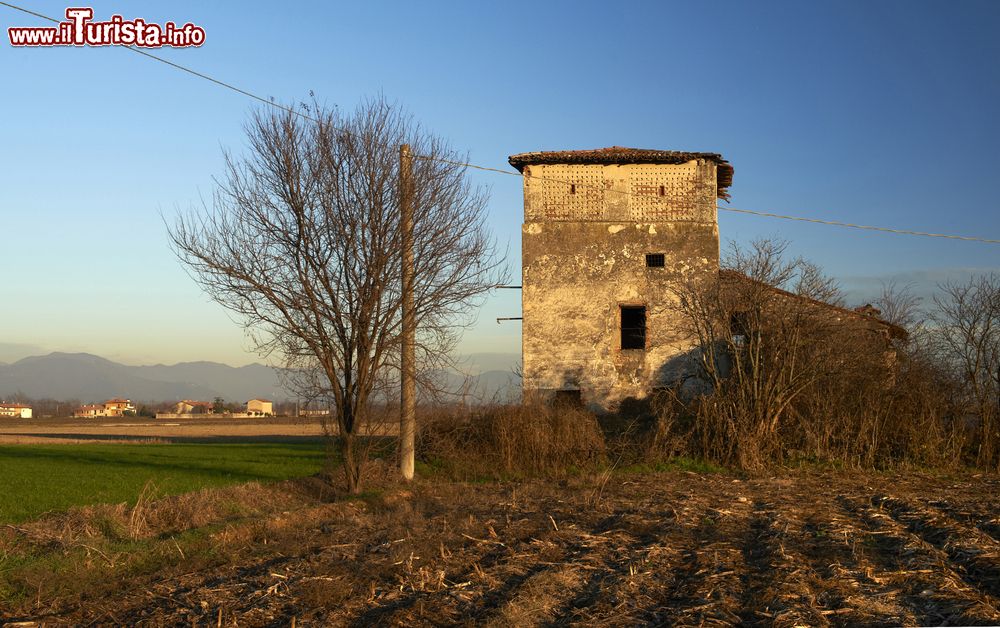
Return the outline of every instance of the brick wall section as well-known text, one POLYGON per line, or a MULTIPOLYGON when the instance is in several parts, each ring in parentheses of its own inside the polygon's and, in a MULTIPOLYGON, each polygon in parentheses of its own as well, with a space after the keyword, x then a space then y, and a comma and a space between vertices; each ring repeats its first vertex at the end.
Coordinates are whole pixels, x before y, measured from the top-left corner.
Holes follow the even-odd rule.
POLYGON ((715 163, 699 160, 678 165, 640 164, 614 165, 537 165, 524 167, 525 221, 565 220, 570 221, 631 221, 642 222, 675 221, 715 223, 716 202, 715 163))

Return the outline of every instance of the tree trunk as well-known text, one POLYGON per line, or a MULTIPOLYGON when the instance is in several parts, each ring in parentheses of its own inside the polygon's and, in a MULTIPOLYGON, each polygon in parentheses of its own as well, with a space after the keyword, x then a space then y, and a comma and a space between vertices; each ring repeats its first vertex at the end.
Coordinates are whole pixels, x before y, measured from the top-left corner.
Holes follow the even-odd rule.
POLYGON ((349 493, 356 494, 360 493, 361 467, 362 462, 359 458, 355 447, 356 435, 352 433, 345 433, 341 435, 341 452, 343 460, 343 466, 347 488, 349 493))

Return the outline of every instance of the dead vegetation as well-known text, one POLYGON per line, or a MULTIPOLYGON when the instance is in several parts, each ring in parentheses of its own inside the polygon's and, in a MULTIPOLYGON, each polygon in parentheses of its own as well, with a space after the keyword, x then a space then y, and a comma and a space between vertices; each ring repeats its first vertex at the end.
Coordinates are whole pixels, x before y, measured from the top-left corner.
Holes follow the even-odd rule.
POLYGON ((380 492, 334 502, 315 479, 266 487, 255 485, 140 503, 140 515, 113 507, 86 509, 3 530, 0 542, 0 621, 42 621, 47 625, 220 625, 227 626, 310 625, 745 625, 986 625, 1000 623, 1000 543, 997 537, 1000 479, 800 472, 794 477, 744 479, 725 474, 672 473, 480 484, 423 481, 403 489, 373 478, 380 492))
POLYGON ((604 435, 596 417, 580 408, 564 405, 527 404, 444 408, 428 411, 421 417, 418 452, 426 464, 453 479, 502 478, 563 474, 568 470, 592 469, 605 461, 606 447, 604 435))
POLYGON ((996 471, 1000 454, 996 416, 1000 394, 1000 280, 995 276, 977 277, 965 285, 945 285, 930 314, 917 308, 919 300, 904 289, 888 286, 877 303, 852 310, 842 307, 843 297, 835 283, 807 260, 785 257, 786 243, 761 239, 744 248, 734 244, 718 277, 691 282, 676 290, 678 318, 695 343, 684 378, 665 391, 671 398, 659 413, 677 453, 756 473, 801 460, 868 469, 911 465, 954 469, 968 464, 996 471))

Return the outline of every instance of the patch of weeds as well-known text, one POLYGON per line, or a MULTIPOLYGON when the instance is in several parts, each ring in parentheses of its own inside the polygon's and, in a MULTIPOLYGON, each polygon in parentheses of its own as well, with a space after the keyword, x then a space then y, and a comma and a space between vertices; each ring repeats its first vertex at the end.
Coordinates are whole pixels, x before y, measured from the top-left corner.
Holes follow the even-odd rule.
POLYGON ((182 565, 189 570, 192 566, 205 567, 225 563, 231 556, 217 543, 213 541, 213 535, 224 528, 222 523, 207 525, 199 528, 187 530, 169 537, 131 542, 127 545, 122 544, 120 550, 129 552, 131 558, 123 568, 123 575, 138 576, 161 572, 182 565))
POLYGON ((251 509, 239 499, 231 498, 219 500, 219 508, 225 517, 232 517, 234 518, 243 517, 251 513, 251 509))
POLYGON ((103 538, 110 540, 124 539, 128 538, 128 531, 123 523, 116 518, 106 515, 101 515, 95 519, 94 524, 97 530, 103 538))
POLYGON ((360 501, 365 503, 370 506, 382 506, 382 498, 385 492, 384 489, 372 489, 355 494, 345 494, 342 499, 347 502, 354 501, 360 501))
POLYGON ((449 465, 442 459, 437 457, 433 457, 425 460, 415 460, 415 473, 421 477, 430 478, 439 478, 446 477, 449 465))
POLYGON ((519 479, 510 474, 485 473, 470 467, 464 467, 457 463, 441 458, 436 457, 415 461, 415 474, 426 479, 449 481, 458 481, 476 484, 488 484, 498 480, 514 480, 519 479))
POLYGON ((801 453, 789 457, 784 466, 798 470, 831 471, 840 471, 848 467, 842 460, 823 458, 813 455, 806 455, 801 453))
POLYGON ((23 583, 8 583, 0 582, 0 606, 11 608, 20 606, 30 598, 29 592, 23 583))
MULTIPOLYGON (((40 596, 53 597, 61 597, 74 588, 71 584, 80 581, 75 575, 82 569, 81 565, 91 558, 101 561, 97 556, 88 556, 83 550, 56 554, 32 554, 16 557, 9 563, 5 561, 4 571, 0 576, 0 608, 7 607, 14 608, 28 604, 40 596), (67 574, 74 574, 67 579, 67 574)), ((105 567, 103 560, 98 567, 105 567)))
POLYGON ((638 463, 622 467, 619 472, 629 474, 643 474, 682 471, 706 474, 720 474, 729 472, 725 468, 704 460, 685 457, 675 457, 660 461, 638 463))
POLYGON ((36 551, 7 555, 0 563, 0 608, 27 608, 38 596, 54 598, 95 598, 114 591, 137 579, 154 575, 162 576, 220 565, 232 560, 232 555, 212 537, 225 527, 223 523, 210 524, 171 535, 135 540, 129 538, 120 523, 109 517, 96 522, 100 535, 80 544, 52 551, 36 551))
POLYGON ((670 459, 668 463, 675 469, 683 471, 689 471, 699 473, 726 473, 727 469, 708 461, 685 457, 678 457, 670 459))

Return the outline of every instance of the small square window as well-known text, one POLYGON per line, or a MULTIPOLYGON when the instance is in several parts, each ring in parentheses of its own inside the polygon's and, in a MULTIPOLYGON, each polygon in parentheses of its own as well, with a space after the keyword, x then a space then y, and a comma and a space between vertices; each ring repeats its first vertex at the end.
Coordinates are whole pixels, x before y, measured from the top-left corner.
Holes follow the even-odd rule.
POLYGON ((665 267, 665 254, 661 253, 653 253, 649 254, 646 254, 645 258, 646 262, 646 266, 652 268, 661 268, 665 267))
POLYGON ((750 330, 749 313, 738 311, 732 313, 730 317, 730 325, 731 341, 734 347, 741 348, 745 347, 749 338, 750 330))
POLYGON ((644 350, 646 347, 645 341, 646 333, 646 306, 621 306, 621 350, 637 349, 644 350))

